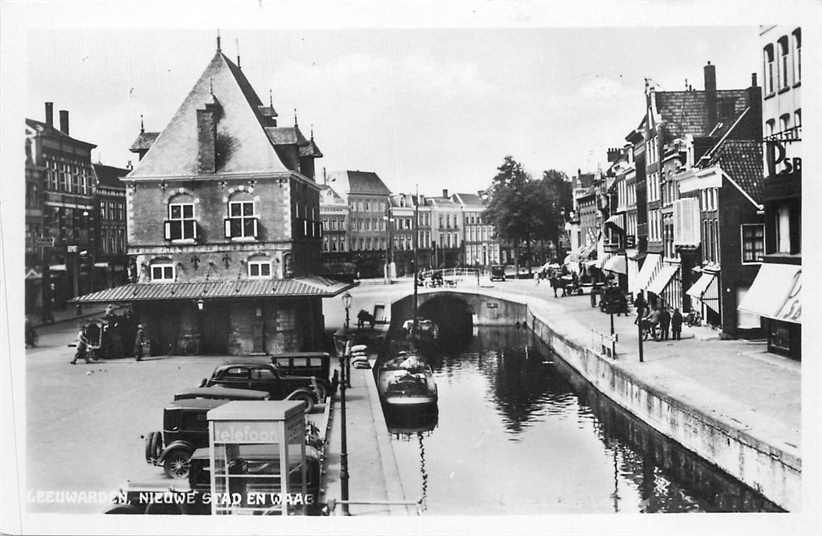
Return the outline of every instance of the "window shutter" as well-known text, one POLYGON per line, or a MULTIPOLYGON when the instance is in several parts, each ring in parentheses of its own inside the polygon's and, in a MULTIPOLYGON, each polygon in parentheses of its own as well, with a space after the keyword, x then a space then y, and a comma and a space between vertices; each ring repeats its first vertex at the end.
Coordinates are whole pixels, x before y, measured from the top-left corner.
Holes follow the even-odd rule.
POLYGON ((165 240, 171 240, 171 222, 167 220, 164 223, 164 236, 165 240))
POLYGON ((254 217, 253 222, 253 235, 256 240, 259 236, 259 219, 254 217))
POLYGON ((225 238, 231 238, 231 219, 229 218, 225 218, 224 221, 224 232, 225 238))
POLYGON ((195 241, 198 240, 198 225, 197 221, 193 221, 193 238, 195 241))

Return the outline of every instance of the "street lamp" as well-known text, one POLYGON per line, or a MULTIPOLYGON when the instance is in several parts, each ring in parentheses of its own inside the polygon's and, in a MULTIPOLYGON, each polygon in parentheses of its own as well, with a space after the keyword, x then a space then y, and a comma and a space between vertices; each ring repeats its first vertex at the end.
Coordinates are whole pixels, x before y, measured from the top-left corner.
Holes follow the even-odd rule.
MULTIPOLYGON (((335 348, 338 354, 340 373, 340 412, 341 428, 340 479, 341 490, 340 491, 343 515, 349 515, 348 503, 349 495, 349 482, 347 442, 346 394, 347 383, 349 380, 350 370, 346 374, 346 365, 350 357, 350 342, 348 338, 348 331, 347 326, 340 330, 334 334, 335 348)), ((346 306, 346 312, 350 304, 350 294, 346 293, 343 297, 343 301, 346 306)))
POLYGON ((352 297, 348 291, 342 297, 342 302, 346 313, 345 320, 345 329, 347 330, 349 327, 350 315, 349 317, 352 297))

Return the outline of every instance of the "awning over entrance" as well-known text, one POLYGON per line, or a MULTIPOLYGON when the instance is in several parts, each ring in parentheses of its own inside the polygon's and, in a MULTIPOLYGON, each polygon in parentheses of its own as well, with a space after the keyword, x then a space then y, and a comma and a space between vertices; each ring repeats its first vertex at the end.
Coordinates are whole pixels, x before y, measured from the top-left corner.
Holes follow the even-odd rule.
POLYGON ((608 218, 605 222, 605 224, 610 224, 619 229, 622 230, 622 216, 620 215, 612 215, 612 216, 608 218))
POLYGON ((637 281, 635 287, 638 290, 645 290, 650 283, 653 276, 657 270, 658 266, 661 262, 661 258, 659 254, 649 253, 646 258, 637 276, 637 281))
POLYGON ((647 288, 648 291, 660 296, 668 284, 679 269, 679 265, 677 264, 663 263, 660 268, 652 279, 647 288))
POLYGON ((573 251, 565 257, 563 263, 566 264, 573 262, 578 262, 586 260, 590 255, 596 248, 596 243, 592 243, 580 247, 573 251))
POLYGON ((605 261, 602 269, 622 274, 627 274, 627 265, 626 260, 624 255, 613 255, 605 261))
POLYGON ((332 297, 354 286, 321 277, 304 277, 279 280, 253 280, 165 283, 133 283, 80 296, 69 301, 73 303, 109 303, 147 301, 164 301, 210 299, 283 297, 332 297))
POLYGON ((717 278, 715 273, 707 272, 703 272, 699 278, 685 293, 702 302, 708 307, 718 313, 719 311, 719 298, 717 278))
POLYGON ((738 309, 776 320, 801 324, 801 266, 771 263, 762 264, 752 285, 739 305, 738 309))

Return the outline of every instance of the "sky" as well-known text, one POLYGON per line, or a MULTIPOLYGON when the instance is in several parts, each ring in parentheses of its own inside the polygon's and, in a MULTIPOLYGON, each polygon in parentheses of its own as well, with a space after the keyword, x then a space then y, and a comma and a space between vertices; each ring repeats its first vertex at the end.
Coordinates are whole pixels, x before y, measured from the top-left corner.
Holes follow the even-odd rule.
MULTIPOLYGON (((514 156, 536 175, 551 167, 572 174, 594 170, 605 158, 605 149, 623 145, 625 135, 638 124, 644 113, 644 78, 651 78, 660 90, 684 90, 686 80, 697 89, 703 89, 702 68, 708 60, 716 66, 719 89, 747 87, 760 62, 757 26, 451 29, 221 30, 222 50, 233 59, 239 50, 242 68, 264 103, 270 90, 282 124, 292 124, 295 107, 301 129, 308 134, 313 124, 316 140, 324 155, 316 168, 375 170, 393 191, 412 191, 418 183, 421 192, 470 191, 486 187, 506 154, 514 156)), ((54 101, 56 110, 69 109, 72 136, 97 144, 93 159, 121 167, 136 156, 127 150, 138 133, 141 113, 148 131, 162 131, 215 52, 217 29, 131 28, 35 28, 28 32, 26 117, 44 120, 44 101, 54 101)))

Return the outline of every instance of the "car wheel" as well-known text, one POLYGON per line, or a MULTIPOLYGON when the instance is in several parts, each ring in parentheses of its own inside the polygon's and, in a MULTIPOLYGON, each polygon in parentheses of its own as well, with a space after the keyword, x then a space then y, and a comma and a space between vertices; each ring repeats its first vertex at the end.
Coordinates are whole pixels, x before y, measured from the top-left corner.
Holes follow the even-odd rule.
POLYGON ((107 509, 103 514, 141 514, 141 511, 135 506, 131 504, 117 504, 119 505, 114 505, 107 509))
POLYGON ((291 397, 290 399, 293 400, 303 401, 306 405, 305 413, 310 413, 314 410, 314 403, 313 396, 307 393, 303 392, 299 392, 291 397))
POLYGON ((318 397, 320 402, 324 402, 326 399, 328 395, 328 388, 322 383, 317 382, 317 389, 318 397))
POLYGON ((189 473, 191 453, 184 449, 175 449, 168 453, 165 458, 163 464, 165 474, 171 478, 180 479, 187 478, 189 473))

